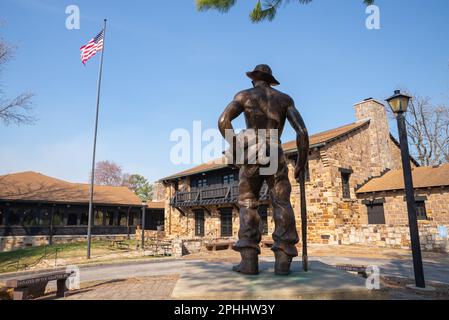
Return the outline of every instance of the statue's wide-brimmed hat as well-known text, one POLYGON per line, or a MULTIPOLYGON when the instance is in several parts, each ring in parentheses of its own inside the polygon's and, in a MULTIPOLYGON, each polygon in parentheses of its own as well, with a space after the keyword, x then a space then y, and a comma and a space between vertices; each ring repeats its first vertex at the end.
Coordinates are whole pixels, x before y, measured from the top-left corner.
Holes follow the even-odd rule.
POLYGON ((271 69, 268 65, 262 64, 257 66, 256 66, 254 70, 246 73, 249 78, 255 81, 260 80, 266 81, 267 82, 271 85, 275 86, 280 84, 275 78, 272 74, 272 70, 271 69))

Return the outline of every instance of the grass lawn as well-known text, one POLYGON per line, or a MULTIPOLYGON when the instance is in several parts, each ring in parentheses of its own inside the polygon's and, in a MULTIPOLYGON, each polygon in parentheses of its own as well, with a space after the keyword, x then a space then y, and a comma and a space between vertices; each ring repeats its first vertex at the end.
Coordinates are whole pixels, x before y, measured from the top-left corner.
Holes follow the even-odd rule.
MULTIPOLYGON (((22 271, 25 265, 33 266, 42 259, 45 254, 47 262, 48 261, 54 260, 57 252, 57 259, 77 259, 88 260, 85 259, 87 252, 87 242, 74 242, 76 243, 58 244, 50 246, 31 247, 10 252, 0 252, 0 273, 13 272, 17 271, 17 261, 22 271)), ((91 254, 92 258, 99 257, 104 257, 110 255, 124 253, 128 250, 111 247, 111 241, 92 241, 91 254)), ((136 240, 126 240, 125 243, 129 244, 130 250, 134 250, 136 245, 136 240)))

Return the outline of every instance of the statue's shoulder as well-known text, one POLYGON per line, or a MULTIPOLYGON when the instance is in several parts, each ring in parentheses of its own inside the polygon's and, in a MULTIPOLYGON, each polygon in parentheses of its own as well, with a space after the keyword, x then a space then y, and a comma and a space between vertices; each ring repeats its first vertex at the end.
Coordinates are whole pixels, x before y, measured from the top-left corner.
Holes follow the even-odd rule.
POLYGON ((286 104, 294 104, 294 102, 293 98, 289 95, 276 89, 272 88, 272 89, 278 96, 279 97, 284 100, 286 104))
POLYGON ((243 101, 250 98, 252 96, 254 89, 246 89, 241 91, 236 94, 234 100, 239 101, 243 101))

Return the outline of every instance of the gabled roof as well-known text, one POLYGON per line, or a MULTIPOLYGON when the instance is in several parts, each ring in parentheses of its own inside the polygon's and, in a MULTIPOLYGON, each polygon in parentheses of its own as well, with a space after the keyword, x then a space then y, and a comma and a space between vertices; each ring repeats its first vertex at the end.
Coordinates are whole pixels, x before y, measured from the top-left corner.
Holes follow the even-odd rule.
MULTIPOLYGON (((449 186, 449 163, 438 167, 418 167, 413 169, 412 172, 414 188, 429 188, 434 187, 449 186)), ((404 182, 402 170, 392 170, 380 177, 371 179, 370 181, 357 190, 357 194, 385 191, 402 190, 404 189, 404 182)))
MULTIPOLYGON (((326 131, 310 136, 310 147, 312 148, 323 145, 344 136, 349 134, 366 125, 370 123, 370 120, 361 121, 354 123, 350 124, 330 130, 326 131)), ((283 148, 285 153, 297 152, 296 140, 283 144, 283 148)))
MULTIPOLYGON (((71 183, 34 172, 24 172, 13 174, 0 176, 0 199, 10 201, 35 201, 57 203, 61 203, 84 204, 89 202, 90 189, 88 184, 71 183)), ((122 205, 141 206, 141 201, 132 191, 125 187, 97 186, 94 187, 94 203, 99 204, 122 205)))
MULTIPOLYGON (((320 147, 343 136, 347 135, 362 127, 369 124, 370 120, 366 120, 350 124, 334 129, 323 132, 310 136, 310 148, 320 147)), ((171 180, 183 177, 185 177, 200 173, 217 170, 228 167, 224 157, 220 159, 214 160, 184 171, 178 173, 165 178, 161 179, 162 181, 171 180)), ((297 151, 296 141, 291 141, 283 144, 283 149, 286 154, 296 153, 297 151)))

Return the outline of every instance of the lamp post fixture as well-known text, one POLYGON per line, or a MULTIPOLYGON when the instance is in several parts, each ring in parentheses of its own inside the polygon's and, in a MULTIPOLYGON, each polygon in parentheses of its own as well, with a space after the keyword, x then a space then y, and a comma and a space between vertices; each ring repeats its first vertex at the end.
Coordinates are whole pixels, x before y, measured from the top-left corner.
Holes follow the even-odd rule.
POLYGON ((145 214, 147 203, 146 199, 145 201, 144 199, 142 202, 142 217, 141 221, 142 225, 141 230, 141 249, 144 250, 145 250, 145 214))
POLYGON ((403 170, 405 189, 407 205, 409 225, 414 269, 415 282, 416 288, 425 288, 425 283, 422 259, 416 210, 412 173, 411 168, 406 125, 405 118, 405 112, 407 112, 408 105, 411 98, 409 95, 402 94, 400 90, 396 90, 393 96, 387 99, 386 100, 395 114, 397 119, 400 142, 403 170))

